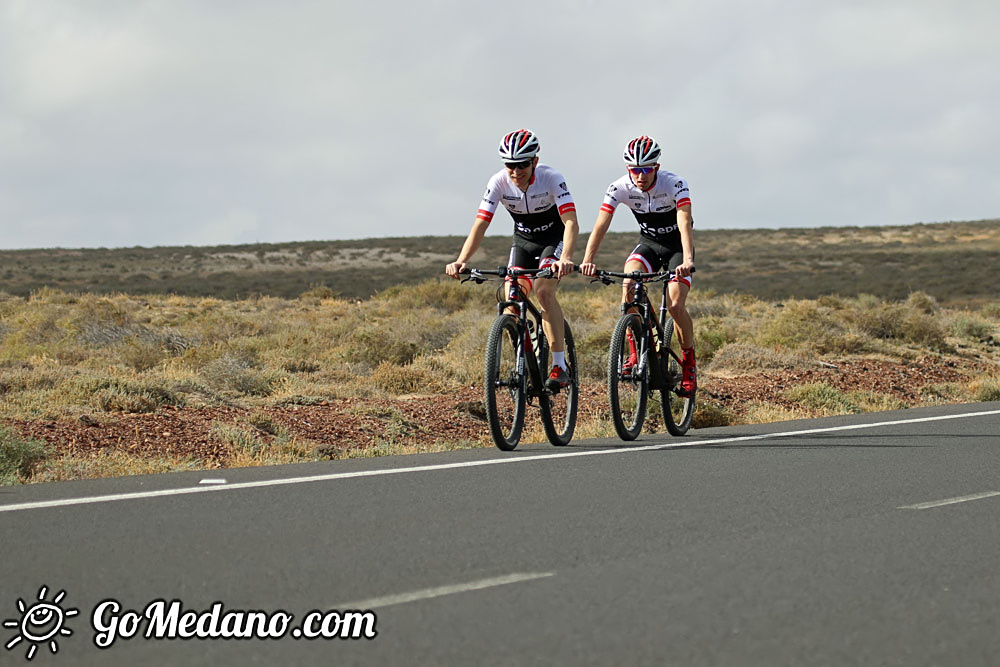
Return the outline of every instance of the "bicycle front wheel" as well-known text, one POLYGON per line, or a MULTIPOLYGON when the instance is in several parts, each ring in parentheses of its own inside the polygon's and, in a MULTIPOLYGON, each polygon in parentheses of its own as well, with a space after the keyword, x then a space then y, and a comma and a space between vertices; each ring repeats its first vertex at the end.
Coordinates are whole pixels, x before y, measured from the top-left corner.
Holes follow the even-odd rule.
MULTIPOLYGON (((571 382, 568 386, 553 393, 546 389, 539 400, 543 425, 547 437, 554 446, 564 446, 570 442, 576 425, 578 395, 579 391, 575 345, 570 325, 564 321, 565 357, 571 382)), ((540 352, 539 357, 540 368, 543 373, 547 370, 547 355, 540 352)))
POLYGON ((677 360, 681 352, 679 344, 672 335, 674 326, 673 319, 668 319, 664 331, 664 346, 663 354, 666 360, 666 374, 664 385, 660 390, 661 396, 662 411, 667 430, 671 435, 678 436, 685 435, 690 428, 695 408, 695 397, 681 397, 677 392, 680 384, 682 373, 680 366, 677 360), (667 352, 669 348, 673 353, 667 352))
POLYGON ((627 441, 633 440, 640 434, 645 417, 648 397, 648 381, 646 358, 638 357, 644 333, 640 316, 634 313, 623 315, 616 324, 611 339, 608 361, 608 395, 613 424, 620 438, 627 441))
POLYGON ((499 449, 506 451, 513 450, 518 444, 523 426, 526 400, 523 373, 523 363, 517 363, 522 349, 522 341, 515 318, 510 315, 504 314, 497 317, 490 329, 486 350, 484 386, 487 417, 492 438, 499 449))

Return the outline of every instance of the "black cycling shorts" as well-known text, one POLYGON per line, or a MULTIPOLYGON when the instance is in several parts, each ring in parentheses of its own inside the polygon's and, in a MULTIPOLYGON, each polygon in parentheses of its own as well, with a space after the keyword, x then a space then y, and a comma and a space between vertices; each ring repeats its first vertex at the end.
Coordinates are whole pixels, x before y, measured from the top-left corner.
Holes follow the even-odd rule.
POLYGON ((508 266, 525 269, 544 268, 553 263, 561 256, 562 246, 562 241, 555 245, 533 243, 521 238, 515 237, 508 260, 508 266))
MULTIPOLYGON (((642 236, 640 243, 635 247, 626 260, 626 264, 631 260, 636 259, 643 263, 646 272, 656 272, 662 269, 672 271, 683 262, 683 250, 678 248, 664 245, 642 236)), ((682 279, 687 285, 691 286, 691 276, 682 279)))

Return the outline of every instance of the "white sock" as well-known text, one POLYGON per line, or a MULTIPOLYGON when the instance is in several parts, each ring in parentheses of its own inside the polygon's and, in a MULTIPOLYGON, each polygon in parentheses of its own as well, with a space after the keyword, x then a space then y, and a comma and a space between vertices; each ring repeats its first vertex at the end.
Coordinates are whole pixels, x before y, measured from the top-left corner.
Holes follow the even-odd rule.
POLYGON ((553 352, 553 360, 554 364, 560 367, 564 370, 566 370, 565 357, 565 352, 553 352))

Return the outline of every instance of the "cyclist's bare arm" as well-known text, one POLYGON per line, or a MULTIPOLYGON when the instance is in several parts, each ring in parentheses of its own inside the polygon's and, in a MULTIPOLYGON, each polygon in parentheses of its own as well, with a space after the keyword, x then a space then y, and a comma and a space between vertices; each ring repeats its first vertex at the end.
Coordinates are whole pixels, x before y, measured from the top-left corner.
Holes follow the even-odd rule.
POLYGON ((583 274, 589 276, 594 276, 596 271, 594 260, 602 241, 608 230, 612 220, 613 214, 601 209, 598 214, 594 227, 589 237, 584 257, 580 267, 583 274))
POLYGON ((483 238, 490 224, 490 221, 477 217, 458 257, 456 261, 447 265, 445 269, 446 274, 455 279, 459 279, 461 271, 466 268, 467 263, 479 248, 483 238))
POLYGON ((690 204, 686 204, 678 208, 677 215, 677 219, 678 227, 681 237, 683 256, 683 262, 675 270, 677 277, 682 278, 689 276, 694 269, 694 260, 695 254, 693 236, 693 221, 690 204))
POLYGON ((568 211, 559 215, 564 225, 564 231, 563 246, 560 258, 555 264, 556 277, 561 277, 571 274, 574 269, 574 264, 572 260, 579 228, 576 211, 568 211))

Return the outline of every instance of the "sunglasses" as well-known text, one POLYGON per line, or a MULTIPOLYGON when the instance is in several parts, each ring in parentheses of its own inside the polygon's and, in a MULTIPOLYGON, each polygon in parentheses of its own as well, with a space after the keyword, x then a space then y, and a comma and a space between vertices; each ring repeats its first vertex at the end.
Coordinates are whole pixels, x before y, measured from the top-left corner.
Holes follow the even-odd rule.
POLYGON ((628 167, 628 171, 632 174, 637 175, 642 174, 644 175, 654 173, 658 168, 658 164, 653 166, 645 167, 628 167))
POLYGON ((519 169, 526 169, 532 166, 533 159, 529 159, 524 161, 518 162, 506 162, 505 167, 512 170, 519 169))

